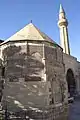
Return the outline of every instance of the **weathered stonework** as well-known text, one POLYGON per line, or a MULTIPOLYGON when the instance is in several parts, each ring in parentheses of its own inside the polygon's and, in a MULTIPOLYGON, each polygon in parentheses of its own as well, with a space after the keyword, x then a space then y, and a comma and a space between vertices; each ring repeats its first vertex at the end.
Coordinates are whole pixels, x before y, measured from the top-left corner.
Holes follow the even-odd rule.
POLYGON ((61 30, 60 32, 61 36, 63 49, 50 38, 45 34, 42 32, 31 23, 26 26, 18 32, 16 33, 5 41, 0 44, 0 98, 3 110, 5 113, 9 112, 9 116, 11 117, 13 116, 17 116, 16 120, 17 120, 19 116, 22 119, 28 118, 26 119, 41 120, 67 120, 68 118, 68 93, 75 87, 77 89, 73 90, 80 94, 80 80, 79 82, 80 74, 80 64, 75 57, 68 55, 66 55, 70 54, 68 41, 67 26, 67 21, 61 7, 60 14, 60 19, 58 24, 61 30), (72 89, 69 90, 69 86, 70 87, 74 87, 72 89), (65 52, 67 53, 68 54, 62 53, 65 52), (70 86, 69 85, 69 80, 70 82, 70 86), (63 44, 64 42, 65 40, 65 44, 63 44), (76 85, 73 84, 76 83, 76 85))
POLYGON ((38 44, 29 42, 30 41, 26 41, 24 45, 23 44, 21 45, 18 41, 17 45, 16 42, 12 43, 13 44, 8 43, 6 48, 5 46, 3 50, 2 51, 2 56, 5 69, 5 86, 3 92, 3 96, 2 101, 3 109, 5 109, 6 104, 7 106, 8 111, 12 112, 16 112, 20 111, 29 110, 31 111, 29 117, 31 117, 34 119, 42 119, 43 116, 44 119, 52 120, 53 118, 58 119, 57 117, 60 117, 65 111, 63 118, 67 116, 67 111, 65 112, 66 109, 68 109, 67 102, 67 95, 66 90, 67 92, 66 82, 64 76, 64 68, 63 59, 62 48, 56 45, 56 47, 54 44, 50 45, 51 44, 47 45, 47 44, 43 42, 38 44), (36 114, 36 110, 38 111, 36 114))
POLYGON ((80 86, 79 77, 80 79, 79 74, 79 66, 80 66, 77 60, 78 59, 74 57, 66 54, 63 54, 63 58, 65 66, 65 78, 67 74, 67 72, 70 68, 73 72, 75 80, 76 86, 76 91, 79 95, 80 93, 80 86))

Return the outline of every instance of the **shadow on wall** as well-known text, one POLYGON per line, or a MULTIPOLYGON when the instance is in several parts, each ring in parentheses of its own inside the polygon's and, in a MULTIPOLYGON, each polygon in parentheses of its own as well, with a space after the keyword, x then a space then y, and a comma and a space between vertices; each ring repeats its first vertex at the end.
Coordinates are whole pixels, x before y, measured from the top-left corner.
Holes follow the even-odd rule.
MULTIPOLYGON (((22 118, 22 115, 24 120, 24 116, 30 119, 47 119, 50 115, 51 114, 47 112, 50 110, 45 109, 47 108, 46 104, 45 107, 43 105, 44 99, 47 93, 43 93, 46 91, 46 83, 41 83, 41 75, 44 68, 44 64, 42 62, 42 57, 35 49, 35 52, 31 54, 28 48, 27 52, 22 52, 22 50, 21 46, 16 47, 18 46, 13 45, 8 47, 3 50, 3 56, 4 60, 3 63, 5 67, 5 76, 4 76, 7 83, 7 86, 5 83, 5 89, 4 87, 5 94, 3 100, 3 107, 6 112, 6 115, 9 111, 10 113, 10 117, 15 116, 19 117, 18 116, 22 118), (23 82, 19 82, 19 78, 23 78, 26 80, 23 82), (36 106, 39 102, 40 100, 40 106, 41 106, 42 103, 42 106, 41 108, 36 106), (29 106, 26 105, 26 108, 25 105, 26 101, 28 101, 29 106), (26 97, 26 95, 28 92, 29 94, 26 97), (4 98, 6 98, 5 96, 7 96, 7 99, 4 98), (29 82, 29 81, 33 81, 33 82, 29 82), (26 90, 27 92, 24 91, 26 90), (44 107, 44 109, 42 108, 43 107, 44 107), (16 107, 16 112, 15 110, 16 107), (41 100, 42 102, 41 104, 41 100), (33 84, 34 83, 34 86, 33 84), (13 89, 14 88, 16 89, 13 89), (37 104, 34 104, 35 103, 37 104)), ((61 84, 62 92, 64 91, 63 84, 61 84)), ((54 110, 54 108, 53 111, 51 110, 53 116, 54 110)))
MULTIPOLYGON (((8 80, 10 81, 6 81, 8 86, 11 85, 12 85, 12 88, 14 83, 16 87, 17 84, 18 86, 18 87, 19 89, 19 85, 18 81, 19 83, 19 78, 24 78, 24 84, 20 86, 20 89, 24 89, 25 88, 24 86, 28 87, 27 86, 27 84, 26 86, 25 82, 30 81, 38 81, 40 82, 42 78, 41 77, 42 71, 44 68, 44 64, 42 62, 42 58, 41 60, 42 56, 38 53, 39 54, 34 54, 37 53, 37 50, 34 51, 36 52, 31 55, 29 49, 28 52, 22 52, 22 50, 21 46, 12 45, 10 46, 9 46, 3 50, 3 56, 4 60, 3 63, 5 67, 6 71, 5 69, 5 80, 9 79, 8 80), (35 55, 40 55, 38 56, 35 55), (12 84, 9 84, 10 83, 12 84)), ((17 93, 13 93, 16 94, 13 96, 6 96, 10 99, 7 99, 10 101, 6 101, 9 102, 12 101, 13 104, 14 102, 13 106, 15 107, 15 106, 20 109, 24 109, 24 107, 23 103, 20 103, 22 102, 18 100, 16 96, 15 98, 15 96, 17 93)), ((28 86, 29 87, 31 92, 32 92, 32 96, 34 94, 36 95, 37 93, 39 97, 40 95, 38 94, 38 90, 39 86, 37 84, 33 87, 35 87, 35 90, 32 88, 30 87, 32 86, 28 86), (36 90, 36 94, 34 91, 36 90)), ((4 106, 3 104, 4 108, 6 105, 6 103, 5 101, 5 105, 3 102, 4 106)), ((35 103, 30 103, 33 104, 35 103)), ((41 87, 43 87, 42 85, 41 87)), ((18 91, 20 90, 18 89, 18 91)), ((13 90, 12 92, 14 92, 13 90)), ((6 84, 5 85, 6 87, 6 84)))
MULTIPOLYGON (((29 80, 29 76, 35 75, 40 76, 41 69, 42 71, 44 67, 44 63, 43 65, 42 61, 39 61, 42 59, 37 59, 37 55, 36 57, 34 53, 34 56, 33 54, 31 55, 28 49, 27 51, 29 52, 24 53, 20 51, 23 49, 19 46, 18 47, 14 45, 12 46, 10 46, 4 49, 3 51, 4 65, 5 65, 7 69, 6 72, 6 76, 10 77, 10 74, 12 78, 13 76, 17 77, 15 76, 21 77, 19 76, 23 77, 27 77, 27 75, 29 80)), ((37 53, 37 51, 34 52, 37 53)), ((41 57, 43 56, 38 56, 41 57)))

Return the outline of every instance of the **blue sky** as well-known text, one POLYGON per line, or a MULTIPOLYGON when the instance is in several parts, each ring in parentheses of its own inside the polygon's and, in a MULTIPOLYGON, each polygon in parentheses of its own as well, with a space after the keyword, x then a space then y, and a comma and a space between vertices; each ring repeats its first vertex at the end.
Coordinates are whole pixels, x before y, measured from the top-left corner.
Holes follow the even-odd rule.
POLYGON ((57 24, 58 18, 59 8, 60 2, 65 10, 67 18, 69 23, 68 27, 70 44, 71 50, 71 54, 76 57, 80 60, 80 52, 79 54, 80 46, 80 14, 79 16, 80 8, 80 0, 45 0, 0 0, 0 39, 6 39, 12 35, 17 31, 24 27, 24 26, 30 22, 30 20, 33 20, 33 23, 40 29, 48 35, 55 41, 56 41, 58 44, 60 40, 59 37, 59 30, 57 24))

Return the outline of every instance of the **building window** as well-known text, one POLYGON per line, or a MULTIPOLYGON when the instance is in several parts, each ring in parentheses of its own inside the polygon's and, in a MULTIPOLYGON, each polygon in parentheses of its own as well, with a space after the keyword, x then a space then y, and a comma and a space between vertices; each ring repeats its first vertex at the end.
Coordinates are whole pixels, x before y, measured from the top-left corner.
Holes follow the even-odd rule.
POLYGON ((5 77, 5 67, 3 67, 2 70, 2 77, 5 77))
POLYGON ((52 102, 52 101, 50 101, 49 103, 51 106, 52 102))
POLYGON ((49 104, 51 105, 54 104, 54 99, 53 98, 51 99, 49 104))
POLYGON ((52 91, 50 87, 49 90, 50 93, 52 91))
POLYGON ((52 104, 54 104, 54 99, 52 97, 52 104))

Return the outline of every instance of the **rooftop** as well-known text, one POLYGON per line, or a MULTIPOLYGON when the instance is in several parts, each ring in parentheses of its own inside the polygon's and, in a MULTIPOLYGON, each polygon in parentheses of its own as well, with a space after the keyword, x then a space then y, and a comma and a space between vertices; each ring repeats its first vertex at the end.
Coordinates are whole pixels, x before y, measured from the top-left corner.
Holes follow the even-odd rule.
POLYGON ((55 42, 49 37, 44 33, 39 30, 33 23, 30 23, 27 25, 19 31, 17 32, 9 38, 6 40, 5 41, 5 42, 10 41, 17 41, 20 40, 18 41, 23 40, 33 40, 46 41, 51 42, 56 44, 56 42, 55 42))

